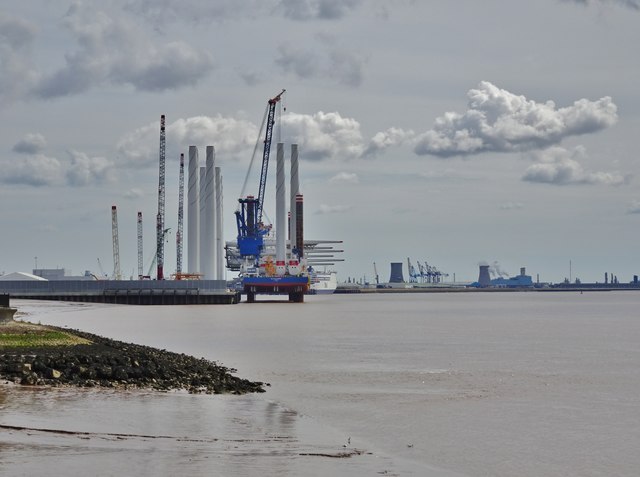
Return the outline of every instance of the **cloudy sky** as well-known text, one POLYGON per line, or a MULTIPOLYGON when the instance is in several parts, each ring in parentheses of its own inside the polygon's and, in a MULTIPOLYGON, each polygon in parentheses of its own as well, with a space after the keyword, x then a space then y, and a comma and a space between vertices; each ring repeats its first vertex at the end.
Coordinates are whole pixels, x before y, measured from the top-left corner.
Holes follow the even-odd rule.
MULTIPOLYGON (((561 281, 570 274, 584 281, 603 281, 605 271, 629 282, 640 270, 637 246, 640 229, 640 163, 638 159, 640 54, 640 0, 437 1, 395 0, 199 0, 0 1, 0 273, 40 267, 99 272, 98 257, 106 273, 113 272, 110 205, 118 205, 121 262, 124 275, 137 273, 136 213, 144 212, 145 262, 150 265, 154 247, 157 205, 159 116, 167 117, 167 226, 173 227, 165 255, 166 271, 175 272, 175 232, 177 221, 178 157, 192 145, 214 145, 224 178, 226 239, 235 239, 234 212, 268 99, 286 88, 280 134, 284 143, 299 143, 301 187, 305 196, 306 238, 343 240, 345 262, 337 267, 340 277, 372 278, 374 261, 385 281, 393 261, 428 262, 460 280, 476 280, 479 262, 496 262, 513 275, 523 266, 542 281, 561 281)), ((274 179, 269 177, 267 215, 275 203, 274 179)), ((258 168, 251 175, 248 193, 257 193, 258 168)))

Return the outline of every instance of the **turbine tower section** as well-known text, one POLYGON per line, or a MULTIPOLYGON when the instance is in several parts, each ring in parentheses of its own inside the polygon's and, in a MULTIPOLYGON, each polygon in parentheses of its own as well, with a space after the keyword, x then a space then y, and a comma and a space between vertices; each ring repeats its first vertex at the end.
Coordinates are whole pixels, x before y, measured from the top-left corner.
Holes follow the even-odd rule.
POLYGON ((176 254, 177 258, 176 269, 176 275, 182 274, 183 241, 183 233, 184 211, 184 155, 182 152, 180 155, 179 182, 178 214, 178 227, 176 235, 176 254))
POLYGON ((164 230, 165 208, 165 148, 166 144, 165 129, 165 115, 161 115, 160 126, 159 164, 158 206, 157 223, 157 280, 164 280, 164 230))
POLYGON ((142 213, 140 210, 137 214, 137 236, 138 270, 138 279, 143 279, 143 236, 142 217, 142 213))
POLYGON ((215 148, 212 146, 206 146, 205 177, 204 184, 203 201, 204 213, 203 220, 200 224, 202 233, 201 235, 200 252, 203 257, 203 265, 201 272, 205 279, 215 279, 216 269, 216 246, 215 189, 215 148))
POLYGON ((114 270, 113 275, 115 280, 121 280, 120 262, 119 249, 119 239, 118 228, 117 213, 117 209, 114 204, 112 207, 112 236, 113 252, 114 270))
POLYGON ((199 270, 199 193, 199 161, 198 150, 196 146, 189 146, 188 179, 188 189, 187 196, 188 200, 187 209, 187 224, 188 232, 187 237, 188 273, 197 273, 199 270))

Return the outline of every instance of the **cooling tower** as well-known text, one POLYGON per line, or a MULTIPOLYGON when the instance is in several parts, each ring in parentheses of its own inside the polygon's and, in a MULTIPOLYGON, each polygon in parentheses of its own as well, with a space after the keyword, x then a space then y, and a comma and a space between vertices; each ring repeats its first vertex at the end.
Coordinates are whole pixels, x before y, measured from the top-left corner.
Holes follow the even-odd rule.
POLYGON ((404 283, 403 273, 402 266, 403 266, 402 262, 391 262, 391 272, 390 276, 389 283, 404 283))
POLYGON ((479 276, 478 282, 481 288, 482 287, 486 287, 490 286, 491 282, 491 279, 489 271, 489 265, 480 265, 479 276))

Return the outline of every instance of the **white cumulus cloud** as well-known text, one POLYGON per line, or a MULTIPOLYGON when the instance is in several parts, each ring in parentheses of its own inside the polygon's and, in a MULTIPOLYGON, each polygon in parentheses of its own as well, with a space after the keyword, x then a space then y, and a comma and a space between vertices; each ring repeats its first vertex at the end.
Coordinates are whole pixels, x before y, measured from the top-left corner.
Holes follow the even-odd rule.
POLYGON ((539 103, 499 88, 488 81, 482 81, 476 89, 471 89, 468 93, 468 110, 463 114, 448 112, 436 119, 434 127, 418 136, 414 151, 420 155, 430 154, 441 157, 464 156, 486 152, 511 152, 536 150, 560 143, 566 137, 594 132, 613 125, 617 120, 617 108, 610 97, 604 97, 596 101, 581 99, 570 106, 558 109, 553 101, 539 103))
MULTIPOLYGON (((177 155, 181 152, 186 153, 189 146, 195 145, 203 149, 207 144, 215 147, 217 157, 223 160, 249 157, 258 137, 258 127, 249 121, 242 119, 218 115, 213 117, 205 116, 200 116, 178 119, 166 125, 167 157, 177 155)), ((123 164, 129 167, 144 167, 157 166, 159 150, 159 137, 160 125, 158 121, 137 129, 125 135, 118 141, 117 149, 123 164)))
POLYGON ((374 155, 392 147, 400 146, 408 141, 410 141, 416 136, 413 130, 405 130, 395 127, 391 127, 384 131, 376 133, 370 141, 364 153, 365 156, 374 155))
POLYGON ((321 111, 312 115, 292 113, 285 114, 282 119, 283 128, 291 138, 291 142, 299 144, 301 158, 313 160, 332 159, 351 159, 361 157, 364 151, 364 143, 359 122, 351 118, 344 118, 337 112, 325 113, 321 111))
POLYGON ((58 159, 41 154, 36 154, 27 156, 21 156, 14 160, 3 165, 0 174, 0 179, 3 183, 15 185, 19 184, 35 186, 48 186, 59 185, 64 182, 64 167, 58 159))
POLYGON ((617 172, 591 172, 584 169, 579 160, 584 158, 586 154, 584 147, 579 146, 570 151, 560 147, 553 147, 536 155, 538 162, 527 168, 521 180, 531 182, 546 183, 556 185, 586 184, 591 185, 621 185, 628 182, 631 177, 617 172))
POLYGON ((70 161, 66 173, 66 178, 69 185, 80 186, 103 183, 113 180, 113 162, 103 157, 89 157, 87 154, 73 150, 68 151, 70 161))

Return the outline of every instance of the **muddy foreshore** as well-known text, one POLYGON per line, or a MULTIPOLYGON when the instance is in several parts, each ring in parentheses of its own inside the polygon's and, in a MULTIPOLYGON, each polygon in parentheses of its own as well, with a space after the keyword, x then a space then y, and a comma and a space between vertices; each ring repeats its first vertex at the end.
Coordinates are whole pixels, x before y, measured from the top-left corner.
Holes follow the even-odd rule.
POLYGON ((143 388, 163 391, 176 390, 186 390, 192 393, 241 394, 264 391, 265 383, 248 381, 234 376, 235 370, 204 359, 145 346, 122 342, 77 330, 47 326, 47 330, 56 330, 86 339, 91 343, 68 346, 56 346, 0 347, 0 381, 26 385, 95 387, 122 388, 143 388))

